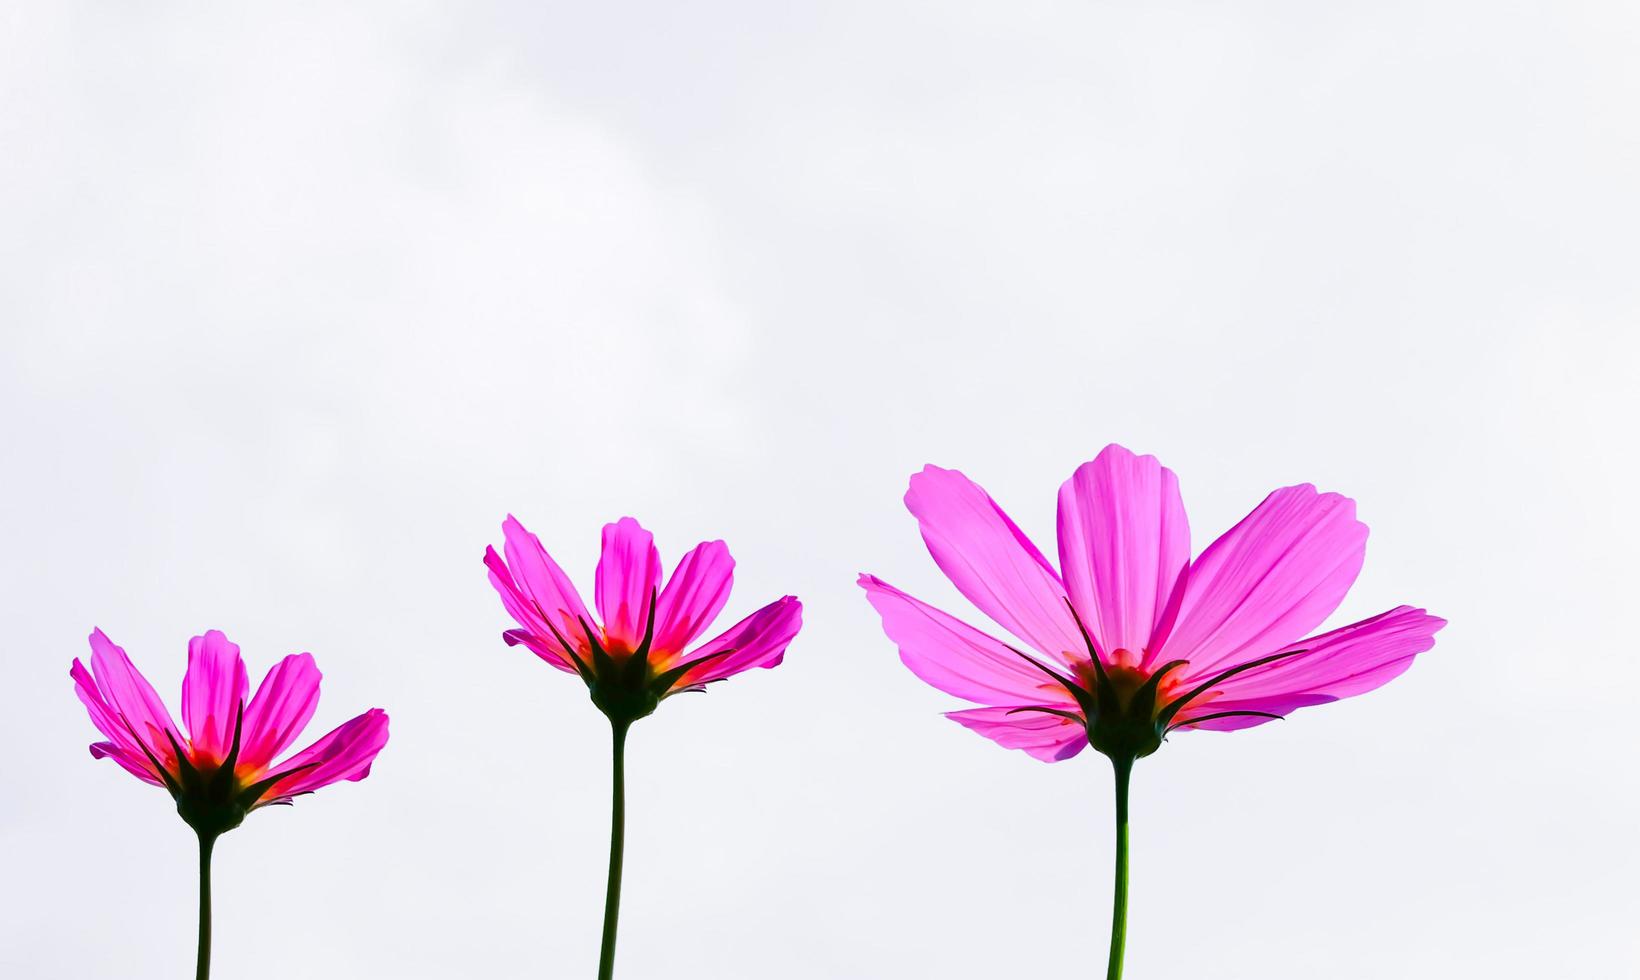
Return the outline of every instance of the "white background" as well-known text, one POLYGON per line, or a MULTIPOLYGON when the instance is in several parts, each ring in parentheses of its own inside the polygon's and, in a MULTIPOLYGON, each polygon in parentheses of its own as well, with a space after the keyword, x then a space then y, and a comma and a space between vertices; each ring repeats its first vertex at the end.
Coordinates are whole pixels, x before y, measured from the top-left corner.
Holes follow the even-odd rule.
POLYGON ((539 533, 588 594, 601 523, 631 513, 653 529, 668 561, 703 538, 727 538, 740 565, 726 623, 788 591, 805 600, 807 625, 785 663, 667 703, 631 739, 629 869, 619 976, 641 978, 1102 977, 1110 858, 1109 769, 1096 754, 1053 767, 998 748, 938 716, 960 705, 904 671, 853 579, 864 569, 979 621, 935 570, 898 498, 925 461, 964 469, 1050 551, 1057 484, 1109 440, 1157 454, 1180 474, 1198 550, 1277 485, 1308 480, 1355 496, 1373 533, 1366 569, 1335 624, 1410 601, 1451 619, 1436 649, 1387 689, 1245 733, 1180 735, 1136 772, 1132 978, 1631 977, 1636 968, 1635 608, 1640 16, 1620 2, 828 3, 96 4, 0 2, 0 575, 5 649, 0 664, 0 973, 9 978, 179 978, 192 969, 194 842, 162 793, 87 755, 94 734, 66 674, 93 624, 110 631, 174 704, 188 636, 218 626, 243 645, 256 675, 285 653, 312 650, 327 678, 313 735, 372 705, 390 710, 394 735, 371 777, 253 817, 217 848, 217 975, 225 980, 589 977, 594 970, 607 832, 607 729, 577 681, 500 642, 507 621, 479 563, 509 509, 539 533))

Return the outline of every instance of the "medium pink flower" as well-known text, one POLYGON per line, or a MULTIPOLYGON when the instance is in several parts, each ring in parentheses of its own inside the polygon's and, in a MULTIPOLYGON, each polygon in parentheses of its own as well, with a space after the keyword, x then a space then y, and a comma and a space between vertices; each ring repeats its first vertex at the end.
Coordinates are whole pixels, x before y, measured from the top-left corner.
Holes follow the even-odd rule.
POLYGON ((612 717, 634 721, 652 712, 661 700, 679 691, 699 689, 752 667, 776 667, 801 626, 801 602, 788 595, 757 610, 712 640, 689 648, 721 612, 731 592, 734 563, 723 541, 706 541, 684 555, 662 587, 661 561, 650 534, 629 516, 604 527, 594 593, 597 616, 590 614, 572 583, 535 537, 510 515, 503 524, 505 560, 490 546, 484 555, 491 582, 518 627, 502 634, 508 645, 523 645, 553 667, 579 675, 588 684, 594 703, 612 717))
POLYGON ((143 781, 168 790, 180 814, 199 836, 200 906, 197 980, 208 977, 210 954, 210 859, 216 838, 239 825, 250 811, 272 804, 289 804, 293 798, 342 780, 362 781, 388 738, 388 716, 379 708, 359 715, 283 761, 274 761, 296 741, 316 710, 321 677, 310 653, 288 656, 273 667, 247 702, 247 673, 238 646, 214 629, 190 640, 188 666, 182 686, 182 713, 186 735, 173 721, 162 700, 124 652, 99 629, 91 633, 91 671, 75 658, 70 673, 78 696, 105 740, 90 745, 93 758, 109 758, 143 781))
POLYGON ((703 543, 684 555, 662 587, 662 564, 651 535, 629 516, 604 527, 594 593, 597 616, 591 615, 571 582, 535 537, 510 515, 503 524, 505 560, 491 546, 485 553, 490 580, 518 627, 502 634, 508 645, 523 645, 555 668, 581 676, 595 705, 609 718, 613 736, 611 846, 598 978, 609 980, 613 975, 624 845, 624 750, 628 729, 675 692, 699 689, 752 667, 776 667, 801 627, 801 603, 789 595, 761 608, 712 640, 690 647, 713 622, 729 598, 734 563, 722 540, 703 543))
POLYGON ((983 707, 953 712, 948 717, 1002 745, 1050 762, 1071 758, 1090 744, 1113 760, 1118 778, 1118 904, 1110 977, 1118 976, 1125 903, 1127 778, 1133 761, 1155 751, 1168 733, 1182 729, 1237 730, 1374 689, 1406 671, 1416 655, 1431 648, 1444 620, 1407 605, 1306 639, 1339 605, 1362 567, 1367 531, 1350 499, 1303 485, 1278 489, 1191 562, 1187 520, 1175 475, 1152 458, 1112 445, 1076 471, 1059 491, 1057 570, 980 487, 958 472, 930 466, 913 476, 905 500, 936 563, 964 596, 1020 642, 1016 645, 960 621, 867 574, 859 579, 906 665, 928 684, 983 707))

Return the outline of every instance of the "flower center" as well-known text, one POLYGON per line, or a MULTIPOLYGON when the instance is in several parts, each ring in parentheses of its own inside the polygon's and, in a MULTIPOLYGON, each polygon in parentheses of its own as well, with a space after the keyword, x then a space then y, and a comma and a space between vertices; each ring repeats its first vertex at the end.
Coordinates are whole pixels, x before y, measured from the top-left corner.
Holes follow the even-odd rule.
MULTIPOLYGON (((1135 696, 1155 674, 1138 666, 1139 658, 1121 649, 1112 652, 1113 663, 1104 666, 1102 683, 1099 669, 1091 659, 1079 659, 1072 662, 1073 676, 1081 687, 1092 692, 1103 686, 1116 697, 1116 703, 1124 710, 1131 704, 1135 696)), ((1177 677, 1177 671, 1169 671, 1156 683, 1153 712, 1158 711, 1180 692, 1182 686, 1177 677)))

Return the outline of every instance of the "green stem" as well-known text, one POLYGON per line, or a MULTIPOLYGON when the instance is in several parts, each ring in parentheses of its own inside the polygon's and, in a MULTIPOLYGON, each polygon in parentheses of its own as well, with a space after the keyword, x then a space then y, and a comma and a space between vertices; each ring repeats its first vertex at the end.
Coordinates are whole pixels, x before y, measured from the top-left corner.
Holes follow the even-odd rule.
POLYGON ((199 833, 199 911, 198 948, 196 968, 196 980, 208 980, 210 969, 211 939, 211 890, 210 867, 213 847, 216 838, 215 834, 199 833))
POLYGON ((629 722, 612 721, 613 746, 612 765, 612 796, 611 835, 608 880, 598 980, 610 980, 613 976, 623 859, 625 811, 624 788, 624 748, 629 722))
POLYGON ((1128 801, 1130 776, 1134 759, 1113 758, 1116 808, 1115 818, 1116 840, 1115 874, 1111 934, 1107 980, 1121 980, 1125 943, 1129 861, 1129 834, 1128 801))

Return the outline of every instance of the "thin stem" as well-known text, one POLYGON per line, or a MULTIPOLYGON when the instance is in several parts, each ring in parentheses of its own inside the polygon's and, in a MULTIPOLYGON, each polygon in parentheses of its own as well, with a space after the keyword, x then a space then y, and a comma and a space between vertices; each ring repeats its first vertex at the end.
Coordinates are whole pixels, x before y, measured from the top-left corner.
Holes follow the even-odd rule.
POLYGON ((611 835, 608 880, 598 980, 610 980, 613 976, 623 859, 625 811, 624 788, 624 748, 629 722, 612 721, 613 746, 612 761, 612 794, 611 835))
POLYGON ((1130 776, 1134 759, 1112 758, 1115 780, 1115 801, 1116 853, 1111 935, 1107 980, 1121 980, 1125 942, 1129 863, 1129 834, 1128 801, 1130 776))
POLYGON ((199 911, 198 948, 196 968, 196 980, 208 980, 210 969, 211 939, 211 886, 210 869, 213 846, 216 838, 215 834, 199 833, 199 911))

